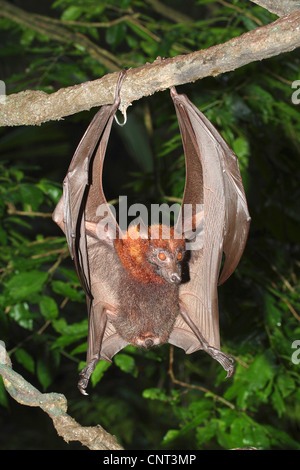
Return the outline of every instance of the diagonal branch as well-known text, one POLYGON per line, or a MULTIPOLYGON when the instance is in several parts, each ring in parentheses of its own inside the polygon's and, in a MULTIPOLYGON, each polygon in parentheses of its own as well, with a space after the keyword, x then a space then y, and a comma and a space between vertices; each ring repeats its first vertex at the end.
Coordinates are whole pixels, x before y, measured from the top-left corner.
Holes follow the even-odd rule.
POLYGON ((282 16, 289 14, 295 11, 299 11, 300 9, 300 4, 299 0, 249 0, 256 4, 281 17, 282 16))
MULTIPOLYGON (((222 73, 229 72, 252 62, 272 57, 282 53, 291 51, 300 46, 300 11, 296 11, 281 18, 266 26, 260 27, 230 40, 225 43, 192 53, 163 60, 159 58, 152 63, 128 71, 121 92, 121 110, 125 109, 134 101, 174 86, 192 82, 208 76, 216 76, 222 73)), ((26 91, 8 96, 4 104, 0 105, 0 125, 5 126, 30 125, 40 124, 50 120, 57 120, 69 115, 101 105, 112 103, 117 79, 119 73, 111 73, 99 79, 59 90, 51 94, 47 94, 41 91, 26 91)))
POLYGON ((64 395, 56 393, 42 393, 25 380, 22 376, 15 372, 12 368, 10 360, 6 352, 4 342, 0 340, 0 375, 2 376, 5 387, 8 393, 18 402, 24 405, 35 407, 39 407, 49 415, 57 432, 66 442, 73 441, 79 441, 91 450, 122 450, 122 448, 117 442, 116 438, 105 431, 101 426, 91 427, 85 427, 81 426, 72 418, 66 413, 67 409, 67 402, 64 395))

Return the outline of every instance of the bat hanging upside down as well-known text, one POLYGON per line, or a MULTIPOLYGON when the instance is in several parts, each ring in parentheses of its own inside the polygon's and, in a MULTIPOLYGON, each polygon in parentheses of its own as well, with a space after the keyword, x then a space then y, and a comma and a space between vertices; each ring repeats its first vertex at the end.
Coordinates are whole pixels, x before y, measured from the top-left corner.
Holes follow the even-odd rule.
POLYGON ((170 91, 175 106, 182 138, 186 161, 186 182, 180 214, 174 227, 155 225, 148 227, 141 223, 129 227, 126 233, 122 232, 107 202, 103 191, 102 178, 104 158, 113 120, 120 103, 120 91, 126 72, 120 71, 114 103, 101 108, 95 116, 77 147, 63 184, 63 194, 53 214, 53 220, 63 229, 81 283, 86 293, 89 319, 87 366, 81 371, 78 388, 84 395, 93 370, 100 359, 111 361, 115 354, 129 344, 147 349, 167 342, 184 349, 187 354, 202 349, 220 363, 230 377, 234 372, 234 359, 220 350, 217 286, 225 281, 235 269, 242 255, 248 234, 250 219, 236 155, 232 151, 207 118, 183 95, 178 95, 174 87, 170 91), (222 272, 219 276, 223 252, 225 256, 222 272), (184 211, 187 206, 192 211, 184 211))

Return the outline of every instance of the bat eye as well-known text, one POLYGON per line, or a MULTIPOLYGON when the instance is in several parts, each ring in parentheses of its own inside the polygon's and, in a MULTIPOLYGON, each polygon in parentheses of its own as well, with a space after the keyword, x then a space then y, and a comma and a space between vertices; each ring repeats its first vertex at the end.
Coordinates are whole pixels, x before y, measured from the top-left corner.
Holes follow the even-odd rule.
POLYGON ((166 259, 166 254, 162 252, 161 251, 158 255, 158 258, 163 261, 166 259))
POLYGON ((177 255, 177 260, 179 260, 179 262, 182 258, 182 254, 180 251, 177 255))

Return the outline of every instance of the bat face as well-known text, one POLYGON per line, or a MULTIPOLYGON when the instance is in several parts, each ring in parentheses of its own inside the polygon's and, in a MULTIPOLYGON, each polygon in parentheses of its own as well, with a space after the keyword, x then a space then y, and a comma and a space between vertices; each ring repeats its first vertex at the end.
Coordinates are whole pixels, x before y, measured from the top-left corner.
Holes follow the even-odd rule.
POLYGON ((154 266, 154 269, 157 274, 168 283, 178 285, 181 283, 181 279, 182 263, 184 259, 185 251, 185 239, 177 232, 172 228, 162 225, 154 225, 149 227, 149 233, 150 239, 149 248, 147 252, 147 261, 154 266))
POLYGON ((107 231, 107 239, 95 241, 96 225, 103 220, 96 212, 98 207, 105 207, 110 225, 117 228, 116 232, 121 233, 104 195, 102 180, 104 158, 113 120, 120 103, 120 89, 126 73, 123 69, 119 74, 114 104, 101 107, 77 147, 64 182, 64 191, 52 217, 65 233, 78 276, 87 296, 89 323, 87 365, 81 372, 78 388, 84 395, 91 374, 100 359, 111 361, 114 355, 128 344, 148 348, 168 342, 185 350, 188 354, 202 349, 222 365, 230 377, 234 371, 234 360, 220 349, 217 286, 226 280, 236 268, 244 249, 249 229, 250 220, 243 186, 236 156, 210 122, 189 100, 185 95, 178 95, 175 88, 170 89, 178 119, 186 161, 186 182, 181 209, 192 206, 191 221, 199 213, 199 221, 192 224, 192 233, 199 233, 199 243, 188 251, 180 229, 189 225, 189 215, 182 211, 174 230, 159 224, 146 228, 130 227, 125 236, 119 236, 112 240, 107 231), (220 277, 220 270, 223 252, 225 261, 220 277))
POLYGON ((166 249, 149 246, 147 253, 147 262, 151 264, 156 274, 158 275, 167 282, 171 284, 179 285, 181 281, 181 261, 183 257, 183 252, 178 248, 174 254, 168 249, 166 249))
POLYGON ((162 225, 154 225, 142 232, 137 232, 137 226, 131 227, 123 239, 115 239, 114 243, 115 249, 124 268, 132 278, 144 285, 151 283, 155 285, 163 285, 166 283, 173 285, 179 285, 181 281, 181 265, 184 257, 185 249, 185 240, 172 228, 162 225))

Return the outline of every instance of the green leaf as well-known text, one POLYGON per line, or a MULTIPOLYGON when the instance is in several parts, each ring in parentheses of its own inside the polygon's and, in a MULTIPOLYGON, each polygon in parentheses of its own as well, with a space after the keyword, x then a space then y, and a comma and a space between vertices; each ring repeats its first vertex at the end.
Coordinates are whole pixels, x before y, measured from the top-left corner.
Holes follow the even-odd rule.
POLYGON ((217 426, 215 421, 211 420, 207 420, 204 425, 196 427, 196 439, 199 447, 203 444, 207 444, 215 435, 217 426))
MULTIPOLYGON (((103 376, 105 372, 111 365, 111 363, 106 361, 101 360, 101 361, 98 362, 91 376, 91 382, 94 387, 99 381, 100 381, 103 376)), ((80 371, 81 369, 83 367, 80 367, 80 371)))
POLYGON ((58 203, 62 193, 62 189, 55 184, 47 180, 43 179, 37 184, 38 188, 42 190, 45 194, 49 196, 54 203, 58 203))
POLYGON ((14 319, 20 326, 26 329, 31 330, 33 329, 33 320, 34 316, 30 311, 29 306, 25 301, 24 303, 20 303, 15 305, 9 310, 9 314, 10 318, 14 319))
POLYGON ((30 301, 33 294, 40 292, 48 278, 48 273, 37 270, 31 270, 33 271, 22 272, 14 275, 5 285, 9 298, 13 301, 27 300, 30 301))
POLYGON ((250 154, 249 142, 243 137, 239 137, 233 141, 233 150, 237 155, 240 158, 238 159, 243 159, 243 162, 245 162, 245 160, 250 154))
POLYGON ((152 400, 157 400, 165 402, 166 401, 170 398, 169 397, 164 390, 162 390, 158 388, 152 387, 154 388, 149 388, 144 390, 143 393, 143 397, 152 400))
POLYGON ((74 269, 70 269, 60 266, 59 268, 59 272, 61 272, 72 284, 76 284, 76 282, 79 286, 79 280, 76 272, 74 269))
POLYGON ((123 41, 124 38, 127 30, 126 25, 123 23, 119 23, 115 25, 114 25, 107 29, 105 37, 106 38, 106 42, 114 48, 123 41))
POLYGON ((38 379, 42 386, 45 391, 52 382, 59 364, 60 360, 60 353, 56 350, 51 350, 46 346, 44 344, 43 348, 38 357, 36 370, 38 379))
POLYGON ((34 359, 33 358, 27 351, 22 348, 20 348, 16 350, 14 354, 16 358, 17 361, 24 366, 24 368, 28 370, 29 372, 34 373, 35 367, 34 359))
POLYGON ((78 302, 85 302, 85 299, 83 289, 82 291, 78 291, 72 287, 69 283, 61 281, 52 281, 51 285, 55 293, 63 295, 63 296, 68 298, 73 301, 78 302))
POLYGON ((82 7, 74 5, 70 5, 62 14, 61 17, 62 20, 73 21, 80 17, 80 16, 82 13, 82 7))
POLYGON ((23 32, 20 42, 23 47, 29 46, 32 43, 36 36, 36 34, 32 29, 28 29, 23 32))
POLYGON ((42 191, 36 186, 32 184, 26 183, 24 183, 19 186, 21 201, 23 202, 23 206, 25 210, 30 210, 37 211, 42 203, 44 199, 44 196, 42 191))
POLYGON ((279 427, 277 428, 274 427, 269 425, 266 425, 265 427, 271 437, 273 445, 274 445, 281 448, 285 450, 293 449, 294 450, 300 450, 300 443, 298 442, 284 430, 279 427))
POLYGON ((242 416, 236 419, 235 419, 231 426, 231 432, 235 442, 235 447, 251 446, 255 447, 259 449, 266 449, 270 448, 270 441, 267 430, 254 421, 245 416, 242 416))
POLYGON ((54 299, 48 296, 43 296, 40 301, 39 304, 40 310, 42 314, 46 319, 51 321, 52 320, 56 318, 57 318, 59 312, 58 311, 58 307, 54 299))
POLYGON ((234 382, 225 392, 224 397, 230 401, 234 398, 236 398, 238 406, 243 409, 247 408, 249 403, 254 405, 258 397, 261 401, 265 402, 272 391, 272 384, 277 371, 276 366, 274 368, 272 352, 267 350, 257 354, 249 368, 245 371, 241 367, 237 367, 234 382))
POLYGON ((151 36, 150 32, 148 33, 145 29, 140 27, 138 24, 131 22, 127 21, 129 22, 126 22, 127 26, 133 31, 141 38, 146 40, 147 41, 154 43, 155 47, 156 45, 156 41, 151 36))
POLYGON ((53 348, 57 348, 64 347, 82 338, 87 336, 88 330, 88 322, 86 318, 80 322, 75 323, 71 324, 67 324, 66 320, 63 318, 59 318, 58 320, 54 319, 52 322, 52 326, 54 327, 55 331, 61 334, 61 336, 55 340, 52 346, 53 348))
POLYGON ((278 387, 275 384, 274 389, 274 390, 271 396, 271 401, 273 405, 273 406, 277 413, 279 417, 281 417, 285 411, 285 404, 282 396, 278 387))
POLYGON ((289 375, 283 371, 282 372, 277 378, 276 383, 283 397, 284 398, 285 398, 291 394, 296 388, 296 384, 294 379, 289 375))
POLYGON ((49 365, 48 361, 47 363, 43 358, 38 358, 37 365, 37 376, 39 381, 43 387, 45 391, 51 383, 52 381, 52 376, 51 371, 49 365))
POLYGON ((264 299, 265 303, 265 307, 267 318, 268 324, 272 327, 279 326, 277 327, 281 326, 282 318, 282 311, 278 308, 276 304, 276 300, 273 296, 268 293, 265 293, 264 299))
POLYGON ((114 359, 115 364, 123 371, 132 374, 136 378, 138 374, 138 370, 136 366, 135 361, 133 357, 122 353, 115 356, 114 359))
POLYGON ((163 442, 164 444, 169 443, 175 439, 180 435, 180 431, 178 430, 177 430, 172 429, 168 430, 166 434, 165 434, 163 438, 163 442))

